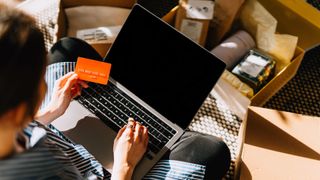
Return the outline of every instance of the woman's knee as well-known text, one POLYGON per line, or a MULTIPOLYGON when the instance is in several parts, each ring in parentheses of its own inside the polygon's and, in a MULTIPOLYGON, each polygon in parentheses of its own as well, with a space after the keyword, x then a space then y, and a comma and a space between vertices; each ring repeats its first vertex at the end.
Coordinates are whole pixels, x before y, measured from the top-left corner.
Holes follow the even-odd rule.
POLYGON ((228 146, 220 139, 216 137, 209 135, 204 135, 199 133, 191 132, 186 132, 182 137, 180 141, 175 145, 170 154, 170 159, 175 160, 179 160, 197 164, 201 164, 206 166, 206 179, 221 179, 229 168, 230 164, 230 152, 228 146))
POLYGON ((61 39, 53 45, 48 54, 49 65, 50 64, 51 64, 59 62, 76 62, 78 57, 83 57, 98 60, 102 60, 102 58, 96 51, 93 47, 84 41, 76 38, 68 37, 66 37, 61 39))
POLYGON ((206 167, 206 178, 209 179, 221 179, 227 172, 229 170, 231 159, 230 151, 228 147, 223 140, 216 137, 212 138, 210 142, 208 142, 208 146, 210 146, 211 153, 208 157, 208 159, 206 167))

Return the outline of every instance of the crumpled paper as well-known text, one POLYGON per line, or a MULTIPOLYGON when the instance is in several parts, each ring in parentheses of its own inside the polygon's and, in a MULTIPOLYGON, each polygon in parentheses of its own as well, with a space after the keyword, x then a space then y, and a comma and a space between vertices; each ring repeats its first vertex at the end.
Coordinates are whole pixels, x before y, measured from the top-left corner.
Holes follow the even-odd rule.
POLYGON ((244 4, 240 17, 242 23, 245 29, 256 39, 257 47, 262 50, 268 52, 271 50, 275 40, 274 39, 274 35, 276 31, 277 24, 277 20, 258 2, 255 0, 247 0, 244 4))
POLYGON ((290 35, 282 34, 276 34, 277 21, 258 1, 254 0, 247 0, 244 4, 240 16, 241 22, 245 30, 249 32, 256 40, 257 48, 268 53, 273 56, 274 56, 277 63, 276 69, 276 73, 282 70, 285 66, 289 64, 293 57, 297 45, 298 37, 290 35))
POLYGON ((236 89, 241 93, 247 97, 249 98, 253 97, 254 93, 253 89, 249 86, 241 81, 238 77, 227 70, 225 70, 222 75, 221 78, 228 82, 236 89))
POLYGON ((276 73, 281 71, 285 66, 289 64, 294 55, 295 50, 297 45, 298 39, 298 37, 290 35, 284 34, 275 34, 274 36, 274 40, 275 42, 270 51, 269 52, 270 54, 274 56, 277 63, 276 68, 276 73))

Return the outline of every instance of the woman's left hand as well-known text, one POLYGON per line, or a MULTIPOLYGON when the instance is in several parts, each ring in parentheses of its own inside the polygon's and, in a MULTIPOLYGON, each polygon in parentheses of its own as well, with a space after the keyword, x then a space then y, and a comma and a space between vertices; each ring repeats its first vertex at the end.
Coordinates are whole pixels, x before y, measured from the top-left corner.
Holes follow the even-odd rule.
POLYGON ((81 94, 82 87, 83 88, 87 88, 88 84, 85 82, 79 79, 77 74, 73 72, 70 72, 62 77, 56 81, 54 87, 53 91, 52 98, 48 106, 37 115, 36 120, 39 121, 44 124, 49 124, 54 120, 64 114, 64 113, 68 107, 72 99, 81 94))

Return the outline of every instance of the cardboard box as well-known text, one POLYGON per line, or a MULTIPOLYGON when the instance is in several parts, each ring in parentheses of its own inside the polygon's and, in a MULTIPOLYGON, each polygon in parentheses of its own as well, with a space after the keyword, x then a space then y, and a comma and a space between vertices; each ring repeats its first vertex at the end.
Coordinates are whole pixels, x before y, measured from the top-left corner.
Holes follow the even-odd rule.
POLYGON ((117 1, 111 0, 62 0, 63 2, 63 7, 66 8, 74 7, 79 6, 110 6, 114 7, 129 8, 129 9, 137 2, 134 0, 115 0, 117 1))
POLYGON ((213 14, 214 2, 209 0, 207 1, 182 0, 181 0, 179 3, 179 7, 177 10, 175 23, 174 27, 191 39, 202 46, 204 46, 206 42, 210 22, 213 17, 213 14), (201 14, 202 12, 200 11, 204 9, 205 8, 210 9, 209 11, 208 9, 208 14, 201 14), (200 12, 196 10, 199 8, 200 12), (196 4, 199 3, 200 1, 200 4, 196 4))
POLYGON ((251 105, 256 106, 261 106, 265 103, 277 92, 289 81, 293 78, 297 71, 301 63, 304 56, 305 51, 301 48, 297 47, 293 58, 290 64, 288 65, 277 74, 261 89, 250 99, 251 101, 251 105))
POLYGON ((257 106, 261 106, 266 102, 290 80, 296 73, 300 65, 304 55, 304 51, 305 51, 320 44, 320 12, 318 11, 310 5, 303 1, 295 0, 296 1, 288 0, 272 0, 270 3, 270 0, 258 0, 278 21, 277 31, 284 34, 289 34, 293 35, 298 36, 298 46, 296 49, 295 54, 291 63, 280 72, 263 88, 257 93, 253 96, 251 105, 257 106))
POLYGON ((306 179, 313 180, 320 179, 319 169, 320 171, 320 118, 318 117, 305 116, 292 113, 284 112, 256 107, 249 107, 246 132, 245 143, 243 148, 242 161, 240 175, 240 179, 246 180, 251 179, 288 179, 295 180, 306 179))
MULTIPOLYGON (((84 6, 93 6, 97 7, 102 6, 115 7, 128 9, 128 11, 126 12, 121 12, 117 15, 117 12, 113 13, 108 13, 110 16, 119 16, 114 18, 119 18, 120 24, 115 24, 118 25, 123 24, 131 8, 136 1, 134 0, 126 0, 114 1, 108 0, 104 1, 96 0, 82 0, 78 1, 70 0, 62 0, 59 15, 58 26, 58 30, 57 37, 58 39, 67 35, 67 31, 70 27, 69 25, 67 16, 66 11, 70 10, 70 8, 80 7, 84 8, 84 6), (120 16, 124 18, 122 18, 118 17, 120 16)), ((89 44, 93 46, 102 57, 104 57, 108 51, 112 44, 110 41, 87 41, 89 44)), ((95 22, 92 23, 90 27, 86 26, 86 23, 82 23, 83 25, 87 27, 78 30, 86 29, 91 28, 96 28, 99 26, 93 27, 95 22)), ((91 16, 100 16, 94 14, 91 16)), ((86 12, 83 13, 84 17, 86 12)))
POLYGON ((299 37, 298 44, 299 47, 305 50, 308 50, 320 44, 320 12, 305 1, 301 0, 258 0, 265 8, 271 12, 274 17, 278 20, 278 25, 277 30, 282 33, 286 33, 294 35, 299 37))
MULTIPOLYGON (((88 18, 92 18, 96 17, 99 18, 99 14, 109 14, 116 17, 110 19, 111 22, 113 22, 121 16, 123 18, 119 20, 124 22, 129 11, 136 1, 134 0, 117 0, 119 1, 106 0, 102 1, 98 0, 57 0, 53 1, 39 0, 27 0, 17 6, 19 8, 27 12, 35 17, 39 23, 41 29, 44 33, 47 50, 49 50, 53 43, 54 43, 59 39, 63 37, 68 36, 68 32, 69 28, 73 28, 74 24, 78 25, 77 26, 78 30, 93 28, 98 28, 94 24, 96 20, 94 18, 88 27, 86 23, 73 23, 70 27, 70 23, 66 13, 67 10, 78 7, 90 9, 91 6, 91 11, 89 12, 78 10, 80 17, 73 16, 76 20, 74 21, 81 20, 82 17, 88 23, 88 18), (94 8, 101 9, 101 7, 109 7, 110 11, 101 11, 96 12, 93 10, 94 8), (127 9, 127 14, 122 11, 120 14, 114 13, 114 9, 127 9), (91 12, 94 13, 87 14, 91 12)), ((101 42, 89 42, 98 52, 103 58, 106 54, 106 53, 111 45, 111 43, 101 42)), ((76 33, 73 33, 75 37, 76 33)), ((100 22, 104 21, 102 19, 100 22)))

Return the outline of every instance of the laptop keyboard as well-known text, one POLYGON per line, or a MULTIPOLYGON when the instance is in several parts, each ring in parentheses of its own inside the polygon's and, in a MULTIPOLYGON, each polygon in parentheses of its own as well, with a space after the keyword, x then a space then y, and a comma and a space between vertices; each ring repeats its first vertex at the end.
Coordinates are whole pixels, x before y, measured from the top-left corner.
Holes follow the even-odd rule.
POLYGON ((176 131, 158 118, 127 95, 124 93, 113 84, 109 81, 107 85, 102 85, 91 83, 89 83, 89 88, 83 89, 82 95, 77 98, 77 101, 94 114, 100 119, 109 127, 118 132, 120 128, 127 124, 129 116, 130 117, 139 122, 143 125, 148 128, 149 141, 148 145, 148 149, 146 154, 146 158, 153 159, 154 155, 158 153, 165 145, 174 135, 176 131))

